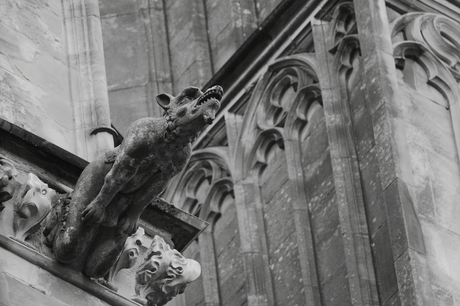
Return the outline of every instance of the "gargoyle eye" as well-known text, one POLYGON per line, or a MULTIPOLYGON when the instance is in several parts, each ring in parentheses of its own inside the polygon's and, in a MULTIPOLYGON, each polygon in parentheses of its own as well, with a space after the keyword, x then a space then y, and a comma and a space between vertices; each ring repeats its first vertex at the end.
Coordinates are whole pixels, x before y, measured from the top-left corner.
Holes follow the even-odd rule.
POLYGON ((47 193, 47 190, 45 189, 44 189, 40 192, 44 195, 48 194, 47 193))
POLYGON ((192 100, 198 97, 200 93, 200 92, 199 88, 193 87, 188 87, 190 88, 186 88, 183 92, 183 95, 188 98, 192 99, 192 100))

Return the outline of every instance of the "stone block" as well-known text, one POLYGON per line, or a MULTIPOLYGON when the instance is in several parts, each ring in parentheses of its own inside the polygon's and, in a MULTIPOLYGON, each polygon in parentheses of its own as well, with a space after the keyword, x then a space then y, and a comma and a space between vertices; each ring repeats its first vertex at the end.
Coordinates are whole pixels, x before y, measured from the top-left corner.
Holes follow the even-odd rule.
POLYGON ((363 54, 368 54, 375 53, 376 48, 391 55, 393 49, 390 35, 388 18, 385 3, 384 1, 366 0, 353 1, 358 26, 358 30, 360 38, 360 43, 363 54))
POLYGON ((340 223, 337 204, 334 189, 321 202, 317 202, 309 207, 310 213, 310 217, 316 243, 320 244, 330 239, 336 232, 340 227, 340 223))
POLYGON ((323 121, 302 143, 302 164, 304 169, 305 183, 310 205, 322 200, 333 188, 333 174, 328 139, 325 122, 323 121))
POLYGON ((265 228, 267 236, 267 242, 269 249, 269 253, 275 252, 286 238, 290 236, 295 231, 295 226, 287 227, 285 226, 293 221, 292 200, 292 188, 289 183, 277 187, 278 192, 274 194, 271 199, 264 199, 263 208, 265 224, 265 228))
POLYGON ((238 263, 240 264, 234 266, 232 270, 227 277, 220 279, 221 274, 219 273, 220 292, 221 294, 220 298, 223 305, 238 305, 246 300, 247 296, 246 291, 246 280, 243 263, 238 263))
POLYGON ((369 231, 370 236, 372 237, 387 219, 380 174, 379 166, 374 146, 365 156, 363 156, 359 161, 359 165, 361 177, 361 182, 363 198, 366 209, 369 231))
POLYGON ((347 272, 344 264, 330 279, 327 283, 323 284, 321 289, 322 293, 323 301, 322 305, 327 306, 349 306, 353 305, 351 299, 349 289, 349 283, 347 277, 347 272))
MULTIPOLYGON (((375 153, 378 159, 379 170, 381 179, 382 189, 386 189, 396 177, 396 173, 394 153, 393 147, 394 143, 392 136, 387 114, 384 105, 372 115, 372 119, 374 126, 374 135, 376 144, 375 147, 375 153)), ((410 167, 410 164, 406 166, 410 167)))
POLYGON ((388 223, 390 231, 394 258, 398 258, 409 248, 416 250, 421 254, 425 254, 425 246, 423 240, 423 235, 419 219, 415 211, 413 201, 405 183, 398 179, 396 179, 384 192, 388 219, 388 223))
POLYGON ((261 191, 262 198, 264 202, 268 201, 273 198, 274 194, 278 192, 279 187, 285 184, 289 180, 288 173, 288 167, 284 151, 278 148, 274 149, 276 156, 269 161, 262 174, 260 177, 261 191))
POLYGON ((433 293, 435 297, 439 296, 440 299, 435 298, 435 301, 450 300, 457 301, 452 305, 457 305, 457 302, 460 301, 460 293, 458 289, 460 285, 460 267, 458 264, 458 255, 460 252, 460 236, 447 229, 441 224, 436 224, 432 219, 422 220, 422 224, 424 231, 424 236, 427 252, 426 256, 430 271, 430 281, 433 285, 433 293))
POLYGON ((384 305, 398 292, 398 286, 395 269, 391 243, 390 234, 387 222, 384 222, 378 230, 374 233, 372 240, 372 252, 374 260, 374 267, 376 275, 379 294, 379 299, 381 304, 384 305))
POLYGON ((368 106, 364 98, 364 93, 362 89, 362 83, 360 82, 353 88, 352 88, 348 99, 350 108, 353 130, 354 142, 355 142, 358 158, 364 156, 375 144, 373 133, 373 129, 372 122, 369 111, 368 106))
POLYGON ((157 103, 154 101, 148 101, 147 96, 147 88, 144 86, 141 86, 111 91, 109 93, 110 108, 112 123, 123 136, 131 124, 136 120, 150 116, 149 111, 149 103, 157 103))
POLYGON ((99 6, 100 14, 102 18, 110 16, 115 16, 127 14, 132 13, 136 13, 142 6, 138 4, 140 4, 149 2, 149 0, 133 0, 121 1, 99 0, 99 6))
POLYGON ((298 293, 303 289, 304 284, 300 267, 299 256, 297 248, 296 237, 294 233, 285 239, 274 251, 272 249, 269 256, 272 279, 274 289, 275 301, 275 305, 305 305, 305 297, 303 294, 299 295, 298 293))
POLYGON ((328 239, 318 243, 316 243, 317 268, 318 270, 320 284, 324 284, 330 282, 339 269, 345 266, 345 255, 342 237, 339 229, 337 229, 328 239))
POLYGON ((382 305, 385 306, 401 306, 401 303, 400 298, 398 293, 395 293, 387 302, 382 305))
POLYGON ((109 91, 119 89, 145 85, 149 79, 149 61, 147 52, 148 48, 144 27, 137 13, 131 13, 118 16, 108 17, 101 20, 103 30, 104 52, 105 61, 110 64, 106 65, 107 83, 109 91), (130 70, 125 68, 130 66, 130 70))

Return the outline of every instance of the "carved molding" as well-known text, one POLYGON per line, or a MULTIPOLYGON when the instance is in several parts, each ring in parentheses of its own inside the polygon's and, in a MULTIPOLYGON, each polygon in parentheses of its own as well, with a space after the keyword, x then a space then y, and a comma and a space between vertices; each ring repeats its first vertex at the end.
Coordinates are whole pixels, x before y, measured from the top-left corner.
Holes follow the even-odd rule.
POLYGON ((338 4, 336 7, 333 14, 330 26, 330 32, 329 36, 331 39, 331 44, 329 47, 329 51, 334 54, 338 51, 340 45, 343 44, 343 40, 351 35, 357 34, 357 26, 356 22, 354 6, 352 1, 348 1, 338 4))
POLYGON ((198 278, 201 273, 201 267, 199 263, 194 260, 183 257, 177 250, 173 249, 159 236, 155 236, 150 247, 145 255, 144 261, 138 269, 136 273, 136 293, 141 300, 146 298, 147 302, 147 306, 159 306, 164 305, 175 296, 184 292, 188 284, 198 278))
POLYGON ((164 196, 168 199, 173 195, 170 201, 174 203, 181 203, 181 209, 198 216, 202 219, 212 222, 214 218, 220 214, 220 206, 224 198, 228 195, 233 196, 233 188, 232 171, 229 163, 228 148, 224 147, 213 147, 194 151, 189 162, 183 172, 174 181, 168 188, 168 194, 164 196))
MULTIPOLYGON (((460 89, 458 85, 460 78, 460 24, 457 22, 445 16, 431 13, 408 13, 394 20, 390 26, 391 30, 391 36, 393 43, 393 55, 398 69, 403 70, 405 69, 407 59, 413 60, 423 68, 427 76, 427 84, 439 92, 444 97, 445 101, 436 101, 440 104, 450 110, 455 140, 457 148, 457 153, 460 152, 460 108, 459 104, 460 98, 460 89)), ((415 84, 410 84, 410 80, 405 80, 407 84, 416 89, 415 84)))
POLYGON ((238 137, 245 140, 237 144, 235 161, 236 169, 243 177, 247 177, 253 170, 257 177, 261 176, 266 166, 270 161, 270 157, 276 154, 275 150, 283 151, 286 137, 290 138, 295 129, 302 129, 305 125, 305 112, 309 108, 302 105, 303 98, 309 95, 319 97, 319 85, 315 71, 316 61, 311 54, 297 54, 279 59, 269 66, 267 71, 258 82, 250 99, 249 107, 245 114, 242 128, 238 137))
POLYGON ((408 13, 394 20, 391 26, 391 33, 394 43, 400 40, 416 42, 421 44, 428 50, 449 70, 457 81, 460 80, 460 24, 457 22, 443 15, 428 13, 408 13))

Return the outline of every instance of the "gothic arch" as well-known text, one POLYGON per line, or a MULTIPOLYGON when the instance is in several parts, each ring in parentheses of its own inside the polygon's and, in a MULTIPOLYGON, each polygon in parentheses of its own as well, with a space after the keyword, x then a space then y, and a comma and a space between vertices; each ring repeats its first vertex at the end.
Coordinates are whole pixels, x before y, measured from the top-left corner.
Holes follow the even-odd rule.
MULTIPOLYGON (((408 13, 394 20, 391 26, 391 34, 394 50, 393 55, 398 69, 404 70, 408 59, 412 60, 423 69, 427 77, 427 85, 435 89, 444 97, 445 101, 441 105, 450 110, 452 124, 458 156, 460 151, 460 109, 459 105, 460 97, 460 90, 458 83, 460 80, 460 24, 449 18, 441 15, 430 13, 408 13)), ((408 84, 415 89, 413 84, 408 84)))
POLYGON ((244 178, 249 176, 256 167, 260 169, 267 162, 263 159, 270 153, 268 151, 275 146, 284 151, 283 145, 288 117, 292 120, 293 115, 289 115, 295 103, 308 89, 317 87, 318 80, 315 71, 315 62, 314 55, 308 54, 297 54, 278 59, 271 65, 257 83, 249 102, 248 108, 244 116, 242 127, 239 133, 239 141, 235 150, 235 175, 244 178))
POLYGON ((212 222, 208 217, 218 215, 220 208, 212 199, 218 203, 222 202, 222 197, 228 194, 232 194, 233 187, 231 175, 231 167, 229 166, 228 147, 212 147, 194 151, 185 169, 172 182, 168 187, 167 193, 165 196, 168 200, 189 213, 199 215, 200 218, 212 222))

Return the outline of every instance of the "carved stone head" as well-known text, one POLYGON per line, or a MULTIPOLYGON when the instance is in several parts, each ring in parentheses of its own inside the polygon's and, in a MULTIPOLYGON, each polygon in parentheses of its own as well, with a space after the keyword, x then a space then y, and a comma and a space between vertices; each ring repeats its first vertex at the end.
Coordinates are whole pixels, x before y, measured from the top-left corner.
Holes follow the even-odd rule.
POLYGON ((1 212, 4 208, 3 202, 5 202, 12 198, 14 192, 15 182, 15 178, 17 174, 17 170, 15 168, 13 164, 6 159, 0 156, 0 210, 1 212))
POLYGON ((173 249, 159 236, 155 236, 151 246, 146 254, 145 262, 139 268, 136 273, 136 293, 142 298, 147 299, 147 306, 159 306, 165 304, 178 294, 183 293, 187 285, 198 278, 201 273, 201 267, 199 263, 194 260, 183 257, 177 250, 173 249))
MULTIPOLYGON (((121 269, 128 269, 134 266, 138 260, 139 252, 139 248, 142 244, 142 239, 145 234, 144 228, 139 227, 135 234, 128 237, 126 241, 122 251, 119 257, 116 262, 109 271, 107 277, 109 282, 113 283, 115 277, 121 269)), ((113 289, 115 287, 112 285, 113 289)))
POLYGON ((27 237, 29 235, 35 231, 40 223, 50 211, 52 207, 51 203, 52 199, 56 194, 54 190, 50 188, 35 175, 29 172, 26 183, 20 188, 21 195, 17 204, 15 228, 15 237, 19 240, 24 241, 27 237))
POLYGON ((223 89, 219 86, 214 86, 203 93, 198 87, 191 87, 185 88, 177 97, 167 94, 161 94, 156 97, 158 104, 165 110, 168 117, 173 121, 175 126, 180 126, 182 132, 189 133, 195 133, 200 131, 207 125, 213 121, 217 112, 220 107, 220 103, 223 93, 223 89))

